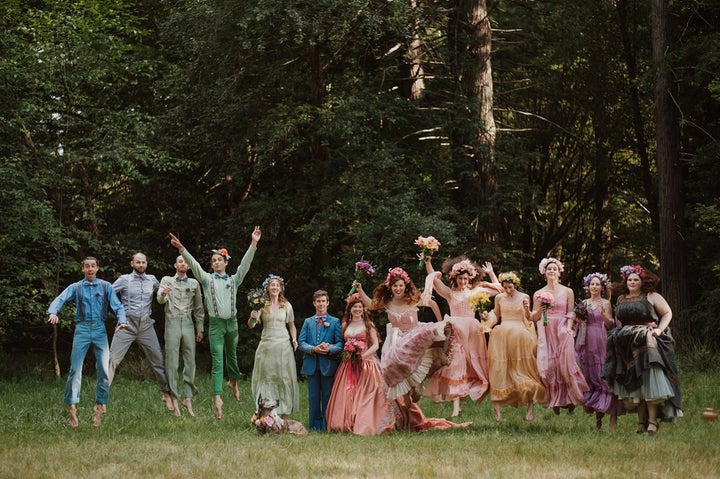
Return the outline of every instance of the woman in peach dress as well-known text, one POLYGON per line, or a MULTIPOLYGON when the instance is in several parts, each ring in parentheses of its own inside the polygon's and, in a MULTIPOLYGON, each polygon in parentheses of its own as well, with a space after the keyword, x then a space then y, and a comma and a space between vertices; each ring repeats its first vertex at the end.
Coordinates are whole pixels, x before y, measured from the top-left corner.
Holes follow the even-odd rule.
POLYGON ((502 291, 490 263, 485 263, 482 269, 465 257, 455 258, 445 262, 442 268, 449 278, 449 286, 442 281, 440 272, 434 272, 429 256, 425 262, 428 275, 423 296, 428 295, 433 289, 449 303, 450 316, 445 319, 452 324, 453 339, 450 352, 451 359, 449 364, 438 369, 429 380, 423 395, 436 402, 453 401, 452 417, 456 417, 461 413, 460 400, 467 397, 476 402, 481 401, 487 394, 489 390, 487 355, 487 347, 484 328, 475 316, 475 312, 469 304, 469 299, 479 292, 485 292, 490 298, 502 291), (488 275, 492 283, 481 281, 481 271, 488 275))

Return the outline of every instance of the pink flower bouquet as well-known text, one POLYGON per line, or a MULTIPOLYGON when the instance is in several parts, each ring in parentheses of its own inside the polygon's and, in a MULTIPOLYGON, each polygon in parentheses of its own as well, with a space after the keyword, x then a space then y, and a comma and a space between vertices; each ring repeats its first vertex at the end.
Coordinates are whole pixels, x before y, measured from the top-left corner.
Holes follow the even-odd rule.
POLYGON ((540 303, 540 305, 543 309, 543 325, 547 326, 547 309, 554 310, 555 298, 551 293, 547 292, 541 292, 536 296, 536 300, 540 303))
MULTIPOLYGON (((361 283, 367 280, 373 276, 375 272, 375 268, 367 261, 362 258, 355 263, 355 279, 354 283, 359 282, 361 283)), ((357 291, 357 285, 353 283, 353 285, 347 296, 351 296, 353 294, 357 291)))
POLYGON ((423 266, 426 259, 431 257, 439 248, 441 244, 435 237, 431 236, 425 237, 419 236, 415 241, 416 245, 420 246, 421 252, 419 256, 420 260, 419 259, 418 269, 422 269, 423 266))

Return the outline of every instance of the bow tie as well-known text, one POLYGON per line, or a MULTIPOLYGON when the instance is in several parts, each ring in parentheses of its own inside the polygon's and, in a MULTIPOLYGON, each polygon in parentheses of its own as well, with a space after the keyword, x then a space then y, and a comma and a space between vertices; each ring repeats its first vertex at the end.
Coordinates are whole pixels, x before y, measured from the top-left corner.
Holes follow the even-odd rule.
POLYGON ((178 282, 187 282, 188 278, 186 277, 177 277, 174 279, 178 282))
POLYGON ((217 278, 226 280, 229 278, 228 274, 224 274, 214 273, 214 277, 217 278))

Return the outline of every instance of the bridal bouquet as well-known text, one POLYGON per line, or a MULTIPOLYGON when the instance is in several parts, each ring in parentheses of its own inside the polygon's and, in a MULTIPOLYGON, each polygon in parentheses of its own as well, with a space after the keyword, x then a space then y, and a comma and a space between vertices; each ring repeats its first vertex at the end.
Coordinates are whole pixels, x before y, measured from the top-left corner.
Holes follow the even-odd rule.
POLYGON ((582 321, 586 321, 588 317, 588 310, 587 306, 584 301, 581 301, 574 306, 574 311, 576 315, 577 318, 582 321))
POLYGON ((541 292, 536 296, 536 300, 539 302, 541 307, 543 307, 543 326, 547 326, 547 310, 553 310, 555 301, 554 297, 551 293, 547 292, 541 292))
POLYGON ((419 256, 419 260, 418 269, 422 269, 423 266, 426 259, 431 257, 439 248, 441 244, 435 237, 431 236, 426 237, 420 236, 414 241, 416 245, 420 246, 421 252, 419 256))

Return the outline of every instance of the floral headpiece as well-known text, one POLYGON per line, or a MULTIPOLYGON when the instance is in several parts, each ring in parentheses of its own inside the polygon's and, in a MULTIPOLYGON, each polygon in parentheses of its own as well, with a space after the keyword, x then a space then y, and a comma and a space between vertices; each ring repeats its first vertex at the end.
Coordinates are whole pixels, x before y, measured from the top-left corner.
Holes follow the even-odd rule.
POLYGON ((277 280, 280 282, 283 292, 285 289, 284 282, 283 278, 277 275, 275 275, 271 273, 267 277, 262 283, 263 289, 267 289, 267 287, 269 284, 271 280, 277 280))
POLYGON ((607 286, 609 280, 607 275, 598 272, 594 272, 589 274, 583 278, 583 286, 586 291, 589 289, 589 285, 593 278, 598 278, 603 288, 607 286))
POLYGON ((477 274, 477 270, 473 264, 469 260, 465 259, 454 264, 449 274, 452 279, 462 274, 467 274, 471 279, 475 278, 477 274))
POLYGON ((226 248, 221 248, 219 249, 213 249, 211 250, 214 255, 222 255, 227 262, 231 257, 228 252, 226 248))
POLYGON ((513 272, 505 272, 507 273, 502 273, 498 276, 498 280, 501 284, 505 282, 509 282, 514 284, 516 288, 520 286, 520 280, 518 276, 513 272))
POLYGON ((564 267, 562 263, 557 259, 552 257, 548 257, 542 259, 539 265, 539 270, 542 275, 545 275, 547 267, 550 263, 555 263, 558 267, 560 273, 564 272, 564 267))
POLYGON ((362 302, 362 298, 360 294, 358 293, 353 293, 353 294, 347 297, 346 300, 347 304, 350 304, 358 302, 362 302))
POLYGON ((626 278, 631 274, 636 274, 642 279, 644 275, 644 268, 640 265, 627 265, 620 268, 620 273, 624 281, 628 279, 626 278))
POLYGON ((399 278, 403 280, 406 284, 410 283, 410 279, 408 273, 400 267, 397 267, 390 269, 385 282, 386 286, 391 286, 393 279, 397 279, 399 278))

